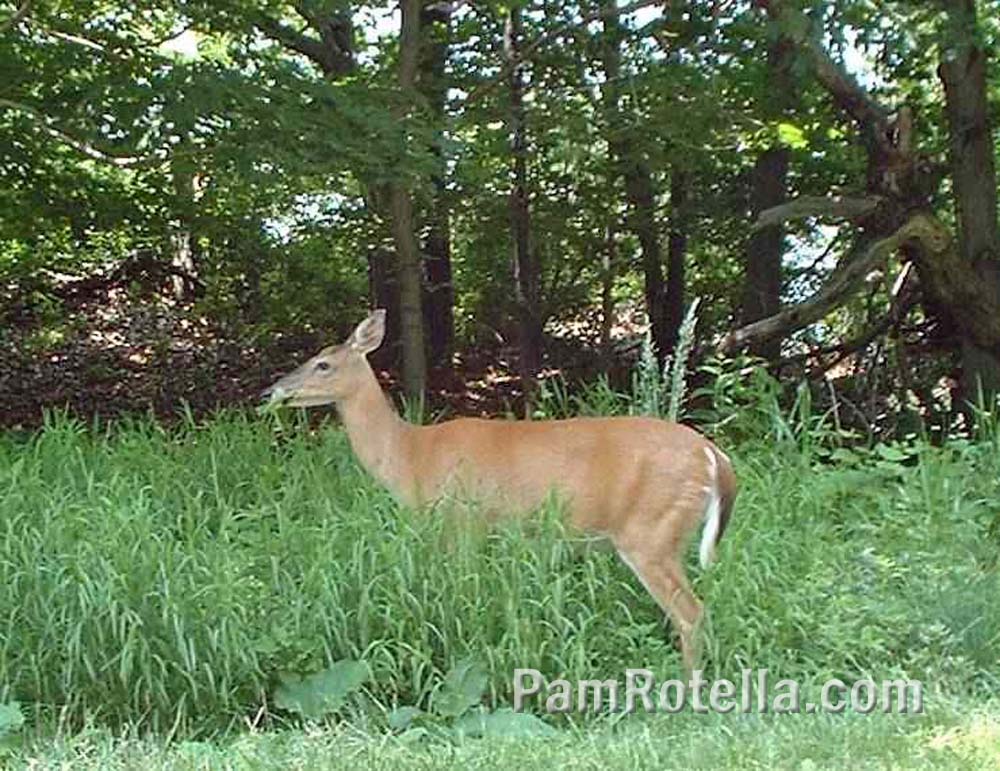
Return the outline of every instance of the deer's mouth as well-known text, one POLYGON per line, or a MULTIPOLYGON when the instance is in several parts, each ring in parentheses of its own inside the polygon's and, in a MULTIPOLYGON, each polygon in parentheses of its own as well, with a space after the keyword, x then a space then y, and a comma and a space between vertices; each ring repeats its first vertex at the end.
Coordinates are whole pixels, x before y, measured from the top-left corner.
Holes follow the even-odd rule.
POLYGON ((264 390, 261 394, 262 404, 260 409, 264 411, 284 406, 295 407, 309 407, 326 405, 335 401, 331 395, 320 393, 304 393, 287 389, 279 382, 264 390))
POLYGON ((263 390, 260 395, 261 400, 265 401, 269 404, 278 403, 283 403, 293 396, 277 383, 263 390))
POLYGON ((260 395, 260 403, 257 408, 257 412, 263 414, 274 410, 282 406, 288 405, 292 394, 288 393, 277 383, 263 390, 260 395))

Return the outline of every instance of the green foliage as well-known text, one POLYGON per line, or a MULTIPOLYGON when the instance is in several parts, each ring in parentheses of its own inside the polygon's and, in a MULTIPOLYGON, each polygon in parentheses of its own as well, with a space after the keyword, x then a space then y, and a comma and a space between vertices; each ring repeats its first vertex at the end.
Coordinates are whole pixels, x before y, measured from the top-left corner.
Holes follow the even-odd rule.
POLYGON ((0 703, 0 744, 9 735, 18 732, 24 725, 25 719, 20 709, 20 705, 16 702, 9 703, 0 703))
POLYGON ((521 738, 553 735, 555 730, 535 715, 515 712, 508 708, 491 711, 482 708, 481 703, 489 681, 488 672, 478 660, 469 658, 458 662, 448 671, 440 684, 431 695, 428 712, 412 706, 396 707, 388 716, 388 728, 400 732, 400 738, 407 742, 433 738, 437 739, 488 738, 521 738))
POLYGON ((467 714, 455 722, 454 731, 457 735, 478 738, 523 739, 533 737, 550 737, 556 734, 556 730, 531 713, 515 712, 507 707, 491 712, 478 711, 467 714))
POLYGON ((309 728, 305 730, 244 732, 210 741, 170 741, 157 736, 120 735, 92 726, 80 732, 63 732, 39 739, 14 758, 11 767, 70 768, 83 771, 130 771, 138 767, 148 769, 233 768, 384 769, 520 768, 529 769, 570 768, 632 769, 639 768, 681 768, 702 771, 721 769, 756 771, 762 768, 837 769, 845 768, 946 769, 994 768, 1000 760, 1000 728, 996 702, 958 701, 941 695, 928 705, 927 715, 876 715, 854 718, 838 715, 749 715, 677 714, 644 719, 641 715, 535 738, 448 739, 444 741, 413 742, 348 725, 309 728))
POLYGON ((635 397, 635 403, 640 414, 655 416, 663 414, 663 401, 665 388, 663 372, 657 359, 653 342, 651 328, 644 335, 638 364, 633 374, 632 385, 632 393, 635 397))
MULTIPOLYGON (((689 305, 679 330, 677 344, 673 353, 666 356, 662 368, 657 361, 650 330, 644 336, 638 364, 633 372, 631 394, 623 401, 631 406, 632 413, 660 417, 676 421, 681 415, 683 402, 686 397, 688 360, 694 345, 695 336, 696 314, 699 303, 697 298, 689 305)), ((603 402, 609 401, 602 390, 607 388, 599 382, 597 386, 588 390, 581 399, 591 405, 590 411, 597 414, 611 414, 613 410, 603 409, 603 402)))
POLYGON ((277 708, 298 714, 307 719, 315 720, 338 711, 345 703, 348 696, 359 689, 369 677, 368 667, 363 662, 346 660, 334 662, 329 668, 303 676, 292 674, 280 674, 280 684, 275 690, 273 700, 277 708))
MULTIPOLYGON (((547 677, 619 677, 626 667, 652 664, 668 677, 680 667, 657 607, 613 553, 587 549, 562 528, 557 507, 545 510, 530 534, 514 525, 440 548, 448 532, 443 518, 401 511, 354 464, 342 433, 328 427, 312 432, 304 421, 260 421, 224 414, 207 423, 167 429, 142 421, 96 431, 56 416, 34 437, 0 439, 0 606, 8 608, 0 635, 19 644, 0 646, 0 699, 21 701, 28 715, 50 716, 55 705, 76 723, 94 715, 103 723, 207 733, 257 713, 280 672, 326 673, 284 683, 277 706, 304 714, 370 715, 380 726, 393 705, 414 705, 436 725, 506 724, 507 717, 476 717, 480 703, 492 715, 509 703, 513 668, 533 665, 547 677), (371 673, 362 699, 345 704, 335 662, 364 661, 371 673)), ((710 673, 732 676, 748 665, 813 684, 827 677, 908 675, 955 694, 978 694, 996 687, 995 658, 1000 622, 991 600, 998 589, 993 535, 1000 457, 992 441, 933 447, 919 441, 868 450, 837 447, 803 404, 793 415, 774 414, 737 393, 750 423, 726 422, 724 434, 757 425, 764 431, 732 449, 742 490, 716 564, 697 584, 711 612, 706 656, 710 673)), ((393 717, 394 725, 418 727, 423 717, 407 710, 393 717)))
POLYGON ((798 127, 793 124, 787 123, 779 123, 777 129, 778 141, 783 145, 795 150, 803 150, 808 148, 808 141, 803 131, 798 127))
POLYGON ((680 418, 683 399, 686 394, 686 382, 689 356, 694 346, 695 338, 696 313, 701 298, 696 298, 688 307, 678 332, 678 338, 675 350, 672 355, 665 359, 664 371, 670 371, 670 383, 669 402, 665 417, 675 422, 680 418))
MULTIPOLYGON (((643 404, 641 392, 633 389, 633 396, 615 391, 611 386, 606 376, 599 377, 595 382, 572 392, 564 380, 557 376, 544 379, 540 386, 535 405, 534 418, 564 418, 576 415, 587 415, 592 416, 629 414, 632 403, 643 404)), ((646 372, 642 377, 653 377, 641 364, 636 370, 646 372)), ((645 342, 643 350, 651 349, 651 342, 645 342)), ((658 378, 658 369, 654 365, 653 371, 658 378)))
POLYGON ((457 663, 446 675, 439 689, 432 695, 430 705, 433 712, 442 717, 456 718, 460 716, 480 701, 488 682, 488 674, 481 664, 474 660, 467 659, 457 663))

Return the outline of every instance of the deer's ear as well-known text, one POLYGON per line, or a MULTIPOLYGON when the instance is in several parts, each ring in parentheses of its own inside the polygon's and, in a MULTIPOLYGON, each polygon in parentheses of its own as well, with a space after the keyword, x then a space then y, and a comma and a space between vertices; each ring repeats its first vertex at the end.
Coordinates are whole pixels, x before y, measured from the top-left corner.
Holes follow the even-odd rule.
POLYGON ((386 310, 378 309, 371 312, 368 317, 359 324, 352 334, 349 342, 352 348, 363 354, 367 354, 377 349, 382 343, 385 332, 385 324, 386 310))

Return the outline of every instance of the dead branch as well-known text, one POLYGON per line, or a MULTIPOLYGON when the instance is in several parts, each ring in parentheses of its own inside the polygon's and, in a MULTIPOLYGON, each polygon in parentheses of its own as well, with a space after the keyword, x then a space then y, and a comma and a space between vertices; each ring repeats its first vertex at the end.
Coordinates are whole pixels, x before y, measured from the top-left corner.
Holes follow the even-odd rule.
POLYGON ((812 218, 856 220, 869 214, 877 208, 883 199, 877 195, 858 198, 815 196, 800 196, 793 200, 765 210, 760 213, 752 228, 755 231, 768 227, 776 226, 788 221, 812 218))
POLYGON ((832 360, 821 363, 814 368, 810 376, 814 378, 838 365, 850 356, 865 348, 875 340, 899 325, 918 301, 912 263, 907 263, 903 268, 894 285, 891 297, 890 307, 887 312, 866 330, 852 339, 838 345, 828 347, 805 354, 804 359, 836 354, 832 360))
POLYGON ((843 304, 858 288, 867 274, 886 259, 888 255, 912 239, 921 239, 931 234, 926 221, 926 215, 916 214, 889 237, 868 244, 865 253, 849 260, 845 266, 834 271, 827 283, 807 300, 787 308, 776 314, 732 331, 724 338, 719 347, 722 353, 730 354, 751 344, 786 335, 822 319, 827 313, 843 304))
POLYGON ((814 273, 821 264, 825 263, 843 238, 843 230, 834 235, 820 254, 819 253, 809 266, 794 268, 791 272, 791 277, 796 278, 814 273))

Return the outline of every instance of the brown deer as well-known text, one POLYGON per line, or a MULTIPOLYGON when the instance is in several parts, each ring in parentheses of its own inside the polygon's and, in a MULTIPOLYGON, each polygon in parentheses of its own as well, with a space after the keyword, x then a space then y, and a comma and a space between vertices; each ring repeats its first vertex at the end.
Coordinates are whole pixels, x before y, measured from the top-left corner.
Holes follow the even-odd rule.
POLYGON ((528 513, 538 508, 552 492, 563 502, 571 525, 583 532, 605 536, 674 623, 680 639, 684 666, 690 674, 696 663, 701 605, 689 586, 681 558, 690 535, 703 523, 699 561, 707 568, 729 518, 736 494, 736 481, 728 457, 696 431, 682 425, 648 417, 602 417, 539 421, 460 418, 425 427, 404 422, 385 396, 366 358, 384 339, 385 311, 376 310, 360 323, 345 343, 325 348, 264 392, 274 402, 303 407, 335 403, 354 451, 363 466, 406 506, 424 507, 447 497, 476 501, 490 517, 528 513))

